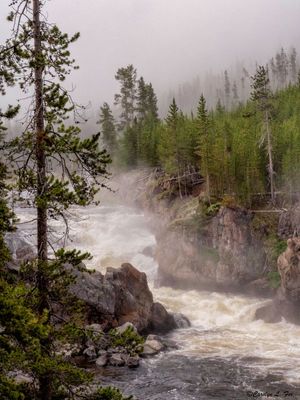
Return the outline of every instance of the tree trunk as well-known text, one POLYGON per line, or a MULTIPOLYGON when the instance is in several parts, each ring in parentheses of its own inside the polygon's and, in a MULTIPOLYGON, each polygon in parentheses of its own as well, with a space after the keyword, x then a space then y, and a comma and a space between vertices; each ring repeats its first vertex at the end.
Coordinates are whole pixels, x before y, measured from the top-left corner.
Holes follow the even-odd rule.
POLYGON ((47 262, 47 206, 44 201, 41 201, 45 195, 46 183, 46 159, 44 145, 45 139, 44 116, 43 93, 43 63, 41 59, 42 55, 41 35, 40 16, 40 7, 39 0, 33 0, 33 17, 34 39, 35 64, 34 73, 35 99, 35 113, 34 118, 35 130, 36 148, 37 170, 37 236, 38 258, 42 263, 47 262))
MULTIPOLYGON (((35 58, 34 75, 35 99, 34 124, 36 145, 37 177, 37 192, 36 196, 37 218, 37 244, 38 266, 37 283, 39 291, 39 314, 42 315, 45 309, 49 309, 47 290, 47 282, 44 270, 47 265, 48 254, 47 247, 47 205, 45 201, 46 181, 46 169, 45 140, 44 112, 43 95, 43 74, 42 45, 40 15, 40 0, 32 0, 33 10, 34 51, 35 58)), ((39 398, 42 400, 51 400, 52 396, 52 378, 47 372, 39 376, 39 398)), ((51 341, 47 337, 42 344, 45 352, 45 356, 47 356, 51 341)))
POLYGON ((272 141, 270 128, 269 123, 269 116, 267 110, 265 113, 265 124, 267 139, 267 145, 268 161, 268 165, 270 184, 271 200, 272 204, 275 204, 275 197, 274 176, 273 158, 272 147, 272 141))

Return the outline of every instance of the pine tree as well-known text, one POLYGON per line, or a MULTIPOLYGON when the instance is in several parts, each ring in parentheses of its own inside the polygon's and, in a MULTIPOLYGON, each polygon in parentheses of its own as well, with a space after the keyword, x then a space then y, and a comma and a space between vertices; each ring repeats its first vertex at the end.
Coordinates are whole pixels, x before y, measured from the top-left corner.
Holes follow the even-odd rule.
POLYGON ((174 98, 173 99, 169 107, 168 114, 165 121, 165 128, 162 134, 160 142, 159 151, 160 159, 162 160, 162 164, 167 172, 177 177, 178 190, 181 198, 183 194, 181 182, 181 175, 183 171, 183 162, 181 149, 180 142, 180 132, 182 121, 182 116, 174 98))
POLYGON ((158 115, 157 98, 154 91, 153 87, 151 83, 147 84, 142 77, 138 80, 137 101, 137 110, 139 119, 144 121, 148 118, 158 122, 158 115))
POLYGON ((0 85, 3 94, 5 86, 18 85, 25 93, 32 93, 33 113, 27 112, 28 125, 22 135, 5 144, 6 158, 14 167, 14 174, 18 179, 18 187, 20 191, 25 190, 32 196, 37 216, 37 261, 30 265, 30 271, 36 284, 36 301, 33 305, 45 330, 45 334, 41 338, 41 354, 39 360, 40 364, 36 371, 39 382, 39 399, 51 400, 60 388, 57 380, 60 375, 65 380, 63 386, 67 391, 69 378, 74 383, 74 372, 80 384, 79 375, 73 368, 57 360, 53 351, 53 341, 56 335, 51 325, 53 309, 52 303, 59 293, 67 295, 67 286, 71 281, 64 266, 67 262, 77 267, 89 255, 74 251, 68 252, 62 249, 55 249, 55 257, 51 258, 49 253, 48 220, 52 217, 56 219, 61 218, 67 223, 65 212, 71 205, 88 205, 93 201, 95 193, 104 185, 103 180, 107 175, 106 167, 110 160, 106 151, 99 149, 99 134, 95 134, 85 140, 80 139, 80 129, 70 124, 66 125, 65 121, 71 113, 77 115, 78 111, 62 83, 73 67, 77 69, 69 51, 69 45, 78 39, 78 33, 71 37, 61 32, 57 26, 47 22, 45 15, 45 4, 37 0, 28 1, 15 0, 11 3, 12 11, 8 19, 14 22, 13 35, 0 49, 0 85))
POLYGON ((121 84, 120 93, 115 95, 115 104, 121 106, 121 113, 120 118, 119 129, 122 130, 130 126, 134 119, 136 108, 136 93, 137 91, 136 86, 137 74, 136 70, 133 65, 129 65, 123 68, 119 68, 114 78, 121 84))
POLYGON ((210 158, 211 144, 209 131, 210 125, 208 114, 208 111, 206 107, 206 101, 203 94, 201 94, 198 105, 197 112, 197 117, 196 121, 198 130, 198 144, 196 149, 196 153, 200 158, 200 172, 204 175, 206 184, 206 192, 208 200, 210 201, 211 192, 210 187, 211 184, 210 179, 210 158))
POLYGON ((98 122, 101 126, 101 130, 102 138, 104 145, 107 150, 112 157, 115 155, 117 147, 117 137, 116 126, 114 118, 109 104, 105 102, 100 108, 100 118, 98 122))
POLYGON ((150 83, 146 85, 147 96, 147 100, 148 114, 151 118, 153 121, 157 122, 159 118, 158 115, 157 97, 154 91, 153 87, 151 83, 150 83))
POLYGON ((263 131, 260 143, 266 146, 266 148, 268 159, 268 173, 270 184, 271 200, 274 205, 275 201, 275 184, 274 180, 275 170, 274 172, 273 138, 271 130, 271 117, 272 105, 271 101, 272 95, 270 87, 270 83, 268 73, 268 69, 263 66, 258 66, 256 73, 252 78, 252 90, 251 97, 253 101, 257 104, 258 111, 262 114, 263 124, 263 131))
POLYGON ((144 120, 145 119, 148 112, 148 100, 147 85, 145 82, 143 77, 142 77, 138 80, 137 99, 137 107, 138 116, 140 120, 144 120))

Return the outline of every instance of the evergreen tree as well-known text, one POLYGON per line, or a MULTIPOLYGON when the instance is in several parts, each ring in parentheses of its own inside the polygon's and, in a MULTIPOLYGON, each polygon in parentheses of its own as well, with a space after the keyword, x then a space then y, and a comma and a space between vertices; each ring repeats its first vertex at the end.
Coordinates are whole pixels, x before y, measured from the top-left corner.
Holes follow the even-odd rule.
POLYGON ((36 284, 32 307, 38 313, 38 321, 44 328, 39 342, 41 352, 38 357, 35 371, 39 386, 38 399, 48 400, 53 399, 63 387, 67 392, 70 384, 82 382, 76 369, 57 358, 54 352, 53 342, 58 335, 51 325, 54 310, 53 304, 59 293, 62 300, 68 292, 67 287, 71 280, 64 266, 67 262, 77 267, 89 255, 74 251, 67 252, 62 249, 55 249, 55 257, 51 259, 48 250, 49 241, 48 232, 48 219, 52 217, 56 219, 61 218, 66 221, 65 210, 72 205, 86 205, 91 203, 100 186, 105 186, 102 179, 107 176, 106 167, 110 160, 106 152, 98 147, 99 133, 83 140, 79 138, 80 128, 70 125, 66 126, 64 122, 69 114, 76 111, 67 91, 63 88, 62 83, 71 69, 76 67, 68 49, 69 45, 78 39, 79 34, 70 37, 60 31, 58 27, 47 22, 44 8, 45 4, 37 0, 28 1, 14 0, 11 5, 12 11, 8 19, 14 22, 13 35, 0 49, 0 84, 3 94, 5 85, 11 86, 17 85, 26 93, 32 93, 33 113, 28 115, 28 126, 22 135, 5 144, 6 157, 14 166, 14 173, 18 180, 19 191, 26 190, 32 196, 37 215, 37 261, 30 265, 30 271, 36 284))
POLYGON ((102 126, 101 127, 102 138, 105 148, 107 149, 111 156, 112 156, 116 153, 117 145, 117 134, 115 125, 115 121, 111 110, 109 104, 105 102, 100 108, 100 118, 98 123, 102 126))
POLYGON ((211 144, 209 130, 210 124, 208 115, 208 111, 206 107, 206 101, 203 94, 201 94, 198 105, 197 112, 197 119, 196 119, 198 131, 198 144, 196 149, 196 153, 200 158, 200 172, 204 175, 205 179, 206 187, 206 194, 209 201, 210 201, 211 192, 210 188, 211 184, 210 179, 210 150, 211 144))
POLYGON ((133 122, 135 114, 136 108, 136 93, 137 91, 136 86, 137 74, 136 70, 133 65, 129 65, 123 68, 119 68, 114 78, 121 84, 120 93, 115 95, 115 104, 121 106, 121 113, 120 118, 119 129, 122 130, 128 127, 133 122))
POLYGON ((256 73, 252 78, 252 90, 251 97, 253 101, 257 104, 258 111, 262 114, 263 126, 263 131, 260 143, 266 147, 267 154, 268 158, 268 173, 270 184, 271 199, 272 203, 275 203, 275 184, 274 180, 275 170, 274 172, 273 138, 271 130, 271 116, 272 106, 271 99, 272 95, 270 87, 270 83, 268 73, 268 69, 263 66, 258 66, 256 73))
POLYGON ((145 119, 148 112, 148 100, 147 85, 145 82, 143 77, 142 77, 138 80, 137 99, 137 110, 139 119, 143 120, 145 119))
POLYGON ((157 97, 154 91, 153 87, 151 83, 150 83, 146 86, 147 96, 147 103, 148 113, 152 120, 156 122, 159 120, 158 114, 157 97))

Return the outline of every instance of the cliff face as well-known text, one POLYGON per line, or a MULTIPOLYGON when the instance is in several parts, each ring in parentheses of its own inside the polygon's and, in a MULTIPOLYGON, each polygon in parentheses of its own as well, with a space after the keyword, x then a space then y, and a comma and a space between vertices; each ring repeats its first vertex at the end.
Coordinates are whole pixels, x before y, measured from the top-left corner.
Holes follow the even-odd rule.
POLYGON ((179 227, 175 228, 171 223, 163 228, 158 235, 158 248, 156 256, 158 261, 161 284, 169 284, 182 287, 195 288, 215 288, 236 288, 254 281, 262 277, 264 273, 266 256, 261 242, 251 227, 252 214, 244 210, 221 207, 217 214, 203 225, 198 221, 200 230, 179 227))
POLYGON ((253 213, 237 207, 226 207, 219 204, 203 208, 203 203, 200 198, 191 196, 181 199, 173 195, 169 196, 159 182, 155 182, 155 177, 144 184, 136 198, 138 206, 158 217, 153 225, 157 240, 157 249, 156 256, 159 266, 159 284, 190 289, 236 289, 262 295, 270 295, 273 291, 268 282, 267 274, 270 269, 260 231, 253 227, 253 213))

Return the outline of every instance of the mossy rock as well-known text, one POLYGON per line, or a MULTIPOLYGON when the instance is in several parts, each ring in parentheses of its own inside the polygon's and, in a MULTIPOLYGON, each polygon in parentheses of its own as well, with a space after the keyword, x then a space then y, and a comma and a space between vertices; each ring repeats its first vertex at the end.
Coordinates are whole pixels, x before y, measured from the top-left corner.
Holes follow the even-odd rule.
POLYGON ((136 332, 133 328, 129 326, 123 333, 119 333, 116 329, 113 329, 109 331, 109 336, 111 341, 111 345, 113 348, 118 347, 122 347, 126 349, 129 354, 133 355, 141 353, 143 350, 143 346, 145 339, 136 332))

